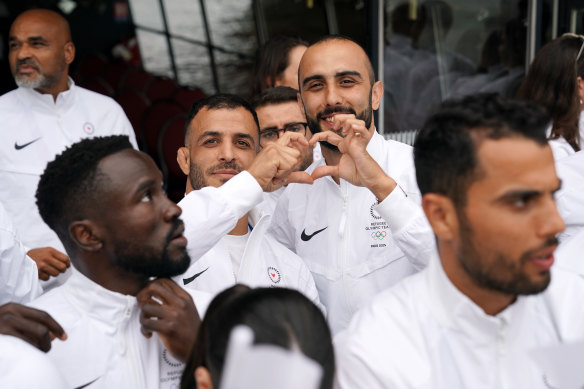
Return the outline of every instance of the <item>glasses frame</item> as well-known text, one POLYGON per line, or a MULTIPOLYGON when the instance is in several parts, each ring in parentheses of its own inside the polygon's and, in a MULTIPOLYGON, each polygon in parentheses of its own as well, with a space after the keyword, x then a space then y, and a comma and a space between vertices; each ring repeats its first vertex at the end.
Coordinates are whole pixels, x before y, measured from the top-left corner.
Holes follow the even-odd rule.
MULTIPOLYGON (((269 127, 259 131, 259 136, 260 146, 265 147, 265 143, 262 139, 262 135, 268 132, 276 133, 276 140, 280 138, 280 133, 284 133, 290 131, 288 128, 293 126, 302 125, 304 130, 301 135, 306 136, 306 131, 308 126, 308 122, 290 122, 292 123, 287 123, 281 128, 269 127)), ((266 143, 272 142, 271 140, 266 143)), ((301 133, 300 131, 295 133, 301 133)))

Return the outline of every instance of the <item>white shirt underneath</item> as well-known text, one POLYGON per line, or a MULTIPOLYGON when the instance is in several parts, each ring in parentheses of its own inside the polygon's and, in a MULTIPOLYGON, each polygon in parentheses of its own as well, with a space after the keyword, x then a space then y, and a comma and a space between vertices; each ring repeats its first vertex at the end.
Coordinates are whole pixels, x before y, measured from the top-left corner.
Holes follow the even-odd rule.
POLYGON ((233 274, 237 280, 237 275, 250 234, 249 228, 248 231, 245 235, 226 235, 221 239, 227 248, 231 261, 233 268, 233 274))

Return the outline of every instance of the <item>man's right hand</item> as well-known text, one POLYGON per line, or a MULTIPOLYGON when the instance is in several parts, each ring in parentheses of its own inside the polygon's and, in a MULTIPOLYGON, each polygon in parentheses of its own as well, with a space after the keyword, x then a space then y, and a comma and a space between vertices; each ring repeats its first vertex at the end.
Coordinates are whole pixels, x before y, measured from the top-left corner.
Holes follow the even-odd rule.
POLYGON ((307 146, 308 142, 302 134, 287 132, 275 142, 270 143, 259 152, 247 170, 258 182, 264 191, 269 192, 276 190, 289 183, 300 183, 313 184, 313 179, 308 173, 301 171, 295 171, 302 161, 302 155, 298 146, 307 146))
POLYGON ((67 336, 63 328, 46 312, 33 308, 14 303, 8 303, 0 306, 0 334, 15 336, 29 343, 42 351, 46 352, 50 350, 51 346, 51 342, 55 337, 65 341, 67 336))
POLYGON ((65 272, 67 268, 71 266, 69 257, 65 254, 51 247, 44 247, 29 250, 27 254, 36 262, 40 279, 46 281, 52 276, 55 277, 65 272))

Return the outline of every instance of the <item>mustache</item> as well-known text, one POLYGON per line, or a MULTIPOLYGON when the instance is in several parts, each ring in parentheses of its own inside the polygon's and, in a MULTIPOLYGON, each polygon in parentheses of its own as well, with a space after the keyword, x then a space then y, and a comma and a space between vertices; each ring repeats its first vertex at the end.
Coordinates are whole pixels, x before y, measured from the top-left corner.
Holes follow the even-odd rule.
POLYGON ((184 223, 181 218, 176 217, 173 221, 173 224, 166 238, 166 244, 168 245, 174 238, 178 230, 184 227, 184 223))
POLYGON ((352 114, 356 116, 357 116, 356 112, 353 108, 349 107, 339 106, 336 106, 332 107, 328 107, 318 113, 316 117, 317 121, 322 119, 323 116, 327 116, 332 114, 335 113, 341 113, 352 114))
POLYGON ((207 169, 206 173, 209 174, 213 174, 215 171, 220 170, 224 170, 228 169, 237 171, 238 173, 242 171, 244 169, 243 168, 232 161, 233 162, 225 162, 214 166, 208 169, 207 169))
POLYGON ((35 70, 39 70, 38 68, 38 64, 33 59, 29 58, 25 58, 23 59, 17 60, 16 65, 17 70, 19 67, 24 65, 28 65, 34 68, 35 70))
POLYGON ((547 248, 559 245, 559 241, 557 237, 558 236, 554 236, 547 238, 543 245, 535 249, 530 250, 523 255, 522 258, 522 262, 525 262, 530 258, 536 253, 547 248))

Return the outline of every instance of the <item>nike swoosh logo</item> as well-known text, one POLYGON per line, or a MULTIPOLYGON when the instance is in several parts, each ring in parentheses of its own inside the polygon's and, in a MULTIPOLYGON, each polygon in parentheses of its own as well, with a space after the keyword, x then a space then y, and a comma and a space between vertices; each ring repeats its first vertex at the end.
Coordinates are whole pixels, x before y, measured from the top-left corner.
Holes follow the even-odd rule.
POLYGON ((89 383, 83 385, 76 388, 74 389, 82 389, 87 387, 95 382, 100 378, 102 377, 99 377, 95 379, 94 380, 89 382, 89 383))
POLYGON ((308 241, 317 234, 325 230, 328 226, 322 229, 318 230, 311 234, 306 235, 305 228, 302 232, 301 235, 301 239, 304 241, 308 241))
POLYGON ((39 137, 27 143, 20 145, 18 145, 15 141, 14 147, 16 150, 20 150, 24 148, 41 139, 41 137, 39 137))
POLYGON ((204 273, 204 272, 208 270, 208 268, 207 268, 202 271, 192 276, 192 277, 182 279, 185 286, 193 281, 198 277, 204 273))

